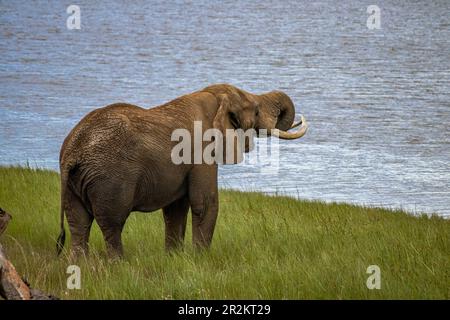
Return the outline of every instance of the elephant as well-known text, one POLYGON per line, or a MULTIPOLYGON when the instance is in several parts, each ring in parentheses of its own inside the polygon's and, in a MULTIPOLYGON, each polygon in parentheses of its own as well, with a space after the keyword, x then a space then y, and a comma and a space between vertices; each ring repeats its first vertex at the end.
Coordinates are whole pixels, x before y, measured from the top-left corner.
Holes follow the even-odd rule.
MULTIPOLYGON (((165 247, 168 251, 182 247, 184 240, 188 210, 192 213, 192 240, 195 248, 208 248, 211 244, 218 214, 218 163, 187 163, 175 164, 172 160, 172 151, 177 142, 170 138, 175 129, 182 128, 192 133, 195 122, 201 121, 202 130, 215 129, 221 132, 228 130, 255 130, 258 136, 259 130, 266 129, 267 134, 283 139, 296 139, 304 136, 308 127, 305 118, 294 124, 295 109, 293 102, 285 93, 278 91, 255 95, 228 84, 215 84, 189 94, 184 95, 162 105, 148 109, 125 103, 116 103, 90 112, 73 128, 63 142, 60 153, 61 204, 60 216, 61 230, 57 242, 58 256, 63 248, 65 240, 64 218, 67 218, 72 239, 71 252, 76 255, 88 253, 88 243, 91 226, 95 218, 103 235, 109 257, 121 257, 123 253, 121 234, 126 220, 132 211, 150 212, 162 209, 165 226, 165 247), (300 127, 294 132, 287 132, 293 127, 300 127)), ((250 151, 246 143, 243 153, 250 151)), ((234 157, 228 164, 236 162, 234 157)))

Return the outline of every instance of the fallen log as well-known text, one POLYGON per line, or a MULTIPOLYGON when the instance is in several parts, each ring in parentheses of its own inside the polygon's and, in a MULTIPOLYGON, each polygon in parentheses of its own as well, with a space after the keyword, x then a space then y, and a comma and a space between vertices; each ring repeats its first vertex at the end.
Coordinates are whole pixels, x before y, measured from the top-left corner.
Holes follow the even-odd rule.
MULTIPOLYGON (((4 251, 0 243, 0 295, 3 299, 10 300, 54 300, 58 298, 43 293, 39 290, 30 288, 29 284, 25 281, 22 278, 17 272, 12 263, 8 260, 4 251)), ((0 237, 5 230, 12 217, 6 212, 0 208, 0 237)))

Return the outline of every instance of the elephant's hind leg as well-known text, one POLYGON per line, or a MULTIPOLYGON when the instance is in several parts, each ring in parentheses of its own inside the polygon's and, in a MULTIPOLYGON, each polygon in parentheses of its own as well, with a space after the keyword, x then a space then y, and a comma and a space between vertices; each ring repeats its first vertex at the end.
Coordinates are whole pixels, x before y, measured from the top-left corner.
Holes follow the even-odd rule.
POLYGON ((133 190, 126 184, 120 181, 119 182, 111 180, 102 180, 96 183, 90 185, 87 194, 92 206, 92 211, 95 219, 100 228, 104 238, 108 255, 112 259, 123 257, 123 248, 121 235, 126 221, 132 209, 132 203, 134 195, 133 190))
POLYGON ((189 201, 187 196, 175 201, 169 205, 163 208, 163 212, 165 224, 165 244, 166 250, 170 250, 178 248, 182 246, 184 241, 187 220, 187 216, 189 209, 189 201))
POLYGON ((112 220, 111 217, 98 217, 98 215, 94 213, 98 224, 102 232, 106 245, 107 252, 109 257, 113 259, 117 258, 121 258, 123 255, 123 248, 121 235, 125 224, 125 219, 116 219, 112 220))
POLYGON ((71 243, 72 255, 77 256, 88 253, 88 246, 89 236, 93 220, 93 216, 88 212, 79 198, 72 191, 68 190, 67 193, 67 198, 66 202, 65 211, 68 222, 71 235, 71 243))
POLYGON ((113 259, 123 257, 123 248, 121 235, 126 221, 130 213, 129 208, 124 208, 120 204, 112 202, 107 204, 99 204, 93 205, 93 211, 95 219, 101 230, 105 241, 108 256, 113 259))

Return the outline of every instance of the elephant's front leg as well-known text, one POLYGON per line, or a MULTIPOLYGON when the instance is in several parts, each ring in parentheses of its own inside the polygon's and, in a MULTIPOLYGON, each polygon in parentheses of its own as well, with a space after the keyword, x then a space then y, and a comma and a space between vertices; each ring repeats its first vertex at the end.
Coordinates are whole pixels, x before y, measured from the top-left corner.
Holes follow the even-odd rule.
POLYGON ((163 208, 163 212, 165 224, 165 244, 166 250, 177 249, 175 248, 181 247, 184 241, 187 220, 187 216, 189 209, 189 200, 187 196, 182 198, 175 201, 169 205, 163 208))
POLYGON ((190 174, 189 179, 189 197, 192 214, 193 244, 198 248, 206 248, 210 246, 214 232, 218 211, 218 198, 217 175, 217 165, 210 165, 203 164, 199 165, 195 165, 190 174))

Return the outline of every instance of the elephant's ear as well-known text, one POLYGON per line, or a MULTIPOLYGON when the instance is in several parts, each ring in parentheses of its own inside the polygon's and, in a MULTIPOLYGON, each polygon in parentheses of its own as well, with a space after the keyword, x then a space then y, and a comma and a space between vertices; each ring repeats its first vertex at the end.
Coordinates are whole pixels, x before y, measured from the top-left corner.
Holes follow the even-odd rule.
POLYGON ((243 161, 243 149, 236 132, 231 124, 229 117, 230 99, 227 94, 219 94, 217 97, 219 107, 213 121, 213 127, 221 133, 215 136, 221 136, 221 140, 216 138, 216 145, 215 149, 216 153, 216 162, 222 164, 235 164, 243 161))
POLYGON ((217 97, 219 107, 217 112, 214 118, 213 123, 214 128, 220 130, 220 131, 224 137, 225 136, 228 123, 227 124, 228 120, 227 115, 230 103, 228 96, 225 94, 219 94, 217 97))

